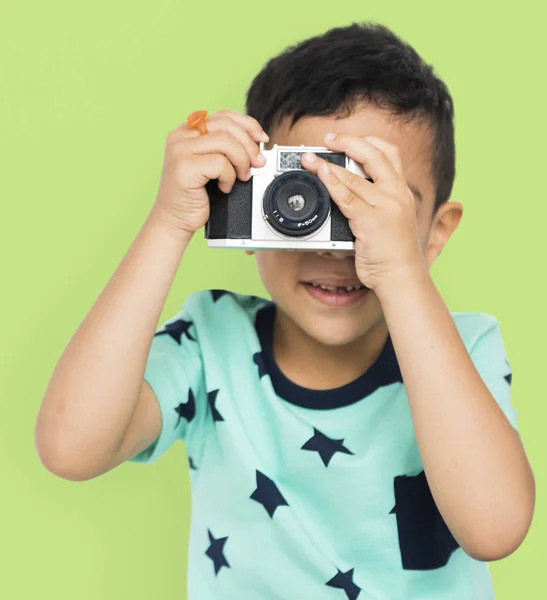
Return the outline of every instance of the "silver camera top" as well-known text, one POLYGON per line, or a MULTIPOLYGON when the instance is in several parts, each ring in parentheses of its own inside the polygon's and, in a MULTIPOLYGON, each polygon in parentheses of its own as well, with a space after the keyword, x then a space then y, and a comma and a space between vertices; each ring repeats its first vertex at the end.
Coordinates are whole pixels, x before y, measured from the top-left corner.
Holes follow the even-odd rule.
POLYGON ((251 167, 251 175, 260 175, 268 178, 284 172, 296 170, 305 170, 301 163, 301 158, 304 153, 312 153, 320 155, 325 154, 335 154, 341 156, 343 161, 335 161, 336 163, 345 168, 366 178, 364 170, 360 165, 342 153, 333 151, 321 146, 307 146, 303 145, 295 146, 287 146, 274 144, 271 149, 265 151, 265 142, 260 142, 259 147, 266 160, 265 166, 257 168, 251 167))

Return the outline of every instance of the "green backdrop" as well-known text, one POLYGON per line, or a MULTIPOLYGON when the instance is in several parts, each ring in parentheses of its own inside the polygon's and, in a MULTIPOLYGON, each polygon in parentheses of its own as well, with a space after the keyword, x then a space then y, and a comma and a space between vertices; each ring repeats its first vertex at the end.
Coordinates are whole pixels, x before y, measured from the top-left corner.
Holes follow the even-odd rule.
MULTIPOLYGON (((243 110, 245 88, 266 59, 295 41, 354 20, 374 19, 385 23, 414 45, 448 83, 456 106, 457 176, 453 198, 465 204, 464 221, 434 267, 433 276, 451 311, 488 311, 499 319, 514 373, 514 403, 520 415, 519 426, 536 474, 538 494, 536 516, 527 540, 514 555, 491 566, 498 600, 542 598, 547 510, 545 491, 547 411, 543 380, 547 327, 545 317, 545 223, 547 216, 544 176, 545 102, 543 75, 546 50, 540 2, 522 1, 510 9, 496 2, 369 2, 347 0, 343 3, 250 2, 203 3, 195 6, 169 0, 78 3, 67 0, 19 2, 4 0, 0 6, 0 166, 2 293, 2 325, 0 395, 0 597, 7 599, 185 599, 186 548, 189 516, 188 475, 183 445, 175 446, 154 466, 126 464, 96 480, 78 483, 61 480, 45 470, 34 451, 33 424, 45 389, 60 354, 127 251, 153 203, 159 181, 166 135, 195 108, 243 110)), ((174 315, 189 292, 209 287, 230 287, 246 293, 264 293, 251 259, 236 251, 208 250, 200 234, 193 241, 168 297, 161 319, 174 315)))

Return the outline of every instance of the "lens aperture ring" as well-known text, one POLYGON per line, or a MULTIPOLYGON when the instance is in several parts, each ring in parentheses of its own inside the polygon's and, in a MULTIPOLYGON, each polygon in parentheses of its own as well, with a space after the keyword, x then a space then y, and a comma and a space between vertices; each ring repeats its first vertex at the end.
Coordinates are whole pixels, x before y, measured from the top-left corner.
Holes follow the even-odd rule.
POLYGON ((295 170, 286 172, 273 179, 264 193, 263 204, 264 213, 273 228, 282 234, 295 237, 307 236, 321 228, 330 213, 330 196, 327 189, 318 177, 306 171, 295 170), (298 202, 289 201, 292 198, 298 198, 298 202), (298 210, 294 210, 291 206, 299 206, 298 210), (302 206, 302 197, 304 201, 302 206))

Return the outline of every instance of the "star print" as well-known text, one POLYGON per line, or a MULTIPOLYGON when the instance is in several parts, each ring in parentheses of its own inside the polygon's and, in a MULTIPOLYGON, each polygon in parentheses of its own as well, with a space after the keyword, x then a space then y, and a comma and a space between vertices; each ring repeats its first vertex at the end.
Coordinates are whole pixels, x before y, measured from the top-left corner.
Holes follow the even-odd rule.
POLYGON ((343 445, 344 439, 331 439, 316 429, 314 427, 314 434, 300 449, 312 451, 317 451, 326 467, 327 467, 334 454, 338 452, 353 455, 355 454, 343 445))
POLYGON ((216 290, 210 290, 214 302, 216 303, 217 300, 226 295, 232 295, 232 293, 228 291, 224 290, 214 289, 216 290))
POLYGON ((215 406, 216 402, 216 398, 219 391, 218 389, 208 393, 208 402, 212 413, 213 421, 217 422, 220 421, 224 421, 224 419, 215 406))
POLYGON ((175 410, 179 416, 175 428, 179 425, 181 418, 185 419, 190 423, 194 419, 196 411, 195 400, 193 393, 190 388, 188 391, 188 399, 186 403, 180 403, 175 409, 175 410))
POLYGON ((509 385, 513 384, 512 383, 512 373, 507 374, 509 375, 504 376, 504 378, 509 385))
POLYGON ((282 495, 274 482, 258 470, 256 472, 257 488, 250 497, 257 502, 262 504, 272 519, 276 509, 280 506, 288 506, 288 504, 282 495))
POLYGON ((171 323, 167 324, 163 330, 156 333, 155 336, 167 334, 169 335, 180 345, 182 340, 182 336, 185 335, 192 341, 196 341, 195 339, 189 331, 189 328, 193 325, 193 321, 188 321, 180 319, 171 323))
POLYGON ((224 546, 229 537, 226 537, 215 539, 211 531, 208 529, 208 533, 210 544, 205 554, 213 561, 215 572, 216 576, 222 567, 226 567, 231 568, 224 555, 224 546))
POLYGON ((349 600, 356 600, 360 594, 361 590, 353 581, 354 569, 351 569, 344 573, 337 569, 338 573, 325 584, 328 586, 344 590, 348 599, 349 600))
POLYGON ((261 352, 258 352, 253 355, 253 359, 254 363, 258 366, 259 378, 261 378, 268 373, 267 372, 264 362, 263 357, 261 352))
POLYGON ((189 466, 191 470, 198 470, 194 462, 192 457, 188 457, 189 466))

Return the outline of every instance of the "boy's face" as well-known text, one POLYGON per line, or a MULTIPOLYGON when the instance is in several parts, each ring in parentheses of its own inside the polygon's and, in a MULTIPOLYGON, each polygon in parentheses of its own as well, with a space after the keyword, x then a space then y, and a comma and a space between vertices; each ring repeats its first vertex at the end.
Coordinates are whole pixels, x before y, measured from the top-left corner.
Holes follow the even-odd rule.
MULTIPOLYGON (((357 341, 383 322, 383 314, 379 300, 372 290, 350 305, 333 307, 324 304, 311 294, 305 282, 339 281, 358 282, 354 261, 354 255, 346 252, 261 251, 256 252, 256 261, 260 276, 266 288, 277 305, 285 322, 300 329, 310 337, 327 346, 342 346, 357 341)), ((376 107, 364 105, 345 120, 328 117, 304 117, 290 131, 286 123, 270 133, 269 149, 273 144, 291 145, 324 146, 324 135, 330 132, 339 133, 344 132, 359 136, 372 135, 386 140, 399 148, 406 182, 420 191, 423 200, 416 200, 416 213, 422 248, 428 265, 432 264, 458 223, 461 216, 461 204, 451 202, 445 204, 433 215, 435 188, 431 170, 432 153, 430 128, 426 125, 403 122, 376 107)))

